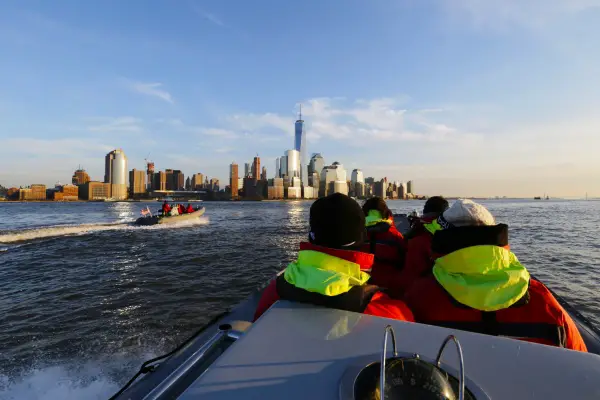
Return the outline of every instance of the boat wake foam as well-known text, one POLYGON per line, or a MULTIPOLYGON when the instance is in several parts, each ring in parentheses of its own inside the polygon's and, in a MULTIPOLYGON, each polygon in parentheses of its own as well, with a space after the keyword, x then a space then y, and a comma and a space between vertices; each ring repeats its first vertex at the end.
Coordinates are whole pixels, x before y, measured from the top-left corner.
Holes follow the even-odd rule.
POLYGON ((130 229, 140 230, 176 229, 209 224, 209 218, 204 216, 194 220, 182 221, 181 223, 147 226, 137 226, 130 223, 119 222, 115 223, 86 224, 78 225, 63 225, 29 229, 2 234, 0 234, 0 244, 8 244, 26 242, 41 239, 65 236, 73 236, 89 234, 106 231, 121 230, 132 230, 130 229))

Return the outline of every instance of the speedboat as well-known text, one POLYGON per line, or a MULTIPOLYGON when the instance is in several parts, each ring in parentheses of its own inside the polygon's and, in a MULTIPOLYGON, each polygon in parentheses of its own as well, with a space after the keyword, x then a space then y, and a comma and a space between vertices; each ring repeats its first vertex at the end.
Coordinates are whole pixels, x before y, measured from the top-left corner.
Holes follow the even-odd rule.
POLYGON ((205 399, 415 399, 596 399, 600 398, 600 331, 563 299, 553 293, 578 326, 589 352, 585 353, 534 343, 417 323, 411 323, 306 304, 278 301, 254 323, 253 317, 263 289, 259 289, 236 307, 219 315, 172 352, 145 362, 139 371, 112 399, 182 399, 186 400, 205 399))
POLYGON ((183 221, 187 221, 199 218, 205 213, 205 207, 200 207, 195 211, 191 213, 182 214, 174 216, 170 216, 154 215, 156 216, 149 215, 138 218, 135 222, 136 225, 141 225, 143 226, 161 224, 169 224, 178 223, 183 221))

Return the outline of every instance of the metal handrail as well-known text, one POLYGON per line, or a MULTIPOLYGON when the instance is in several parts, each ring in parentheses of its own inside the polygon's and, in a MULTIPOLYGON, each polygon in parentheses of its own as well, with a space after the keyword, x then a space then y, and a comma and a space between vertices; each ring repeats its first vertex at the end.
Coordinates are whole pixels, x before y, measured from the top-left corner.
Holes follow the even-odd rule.
POLYGON ((229 331, 233 328, 228 324, 219 326, 219 331, 185 360, 173 371, 165 379, 143 398, 143 400, 158 400, 175 384, 183 377, 197 364, 204 358, 207 353, 218 345, 222 341, 226 338, 234 335, 229 335, 229 331))
POLYGON ((387 325, 385 328, 383 343, 383 351, 381 359, 380 374, 380 399, 384 400, 385 394, 384 395, 385 389, 385 372, 387 351, 387 347, 388 333, 389 333, 392 339, 393 353, 394 357, 397 357, 398 353, 397 352, 396 342, 394 329, 391 325, 387 325))
POLYGON ((436 364, 438 368, 441 368, 441 358, 444 351, 449 341, 451 340, 455 343, 459 359, 459 400, 464 400, 465 381, 464 372, 464 362, 462 350, 461 346, 457 338, 453 335, 447 336, 439 350, 438 354, 436 358, 436 364))

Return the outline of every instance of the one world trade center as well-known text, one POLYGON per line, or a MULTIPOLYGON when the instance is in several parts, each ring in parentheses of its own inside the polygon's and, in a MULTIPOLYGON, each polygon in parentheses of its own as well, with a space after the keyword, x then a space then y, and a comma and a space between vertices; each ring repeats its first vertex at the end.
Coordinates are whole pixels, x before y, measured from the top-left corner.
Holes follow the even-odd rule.
POLYGON ((298 119, 295 123, 295 148, 300 154, 300 176, 303 186, 308 185, 308 175, 306 159, 306 133, 304 127, 304 120, 302 119, 301 106, 300 104, 300 110, 298 119))

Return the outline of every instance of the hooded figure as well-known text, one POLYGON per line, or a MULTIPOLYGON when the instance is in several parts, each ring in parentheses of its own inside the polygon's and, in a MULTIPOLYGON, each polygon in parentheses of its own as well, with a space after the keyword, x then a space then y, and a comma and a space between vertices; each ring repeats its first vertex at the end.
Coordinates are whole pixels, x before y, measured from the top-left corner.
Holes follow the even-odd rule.
POLYGON ((383 293, 378 286, 366 284, 370 277, 368 271, 373 267, 374 255, 358 251, 366 239, 365 224, 365 217, 358 203, 345 195, 336 193, 313 202, 310 211, 310 230, 308 242, 301 243, 297 260, 289 264, 287 268, 267 286, 262 295, 255 314, 256 320, 279 299, 301 302, 349 311, 408 321, 413 321, 412 313, 402 301, 393 299, 383 293))
POLYGON ((437 229, 432 239, 432 252, 435 261, 431 275, 420 279, 411 286, 404 298, 413 311, 417 322, 499 336, 503 336, 582 351, 588 351, 577 328, 571 318, 543 284, 531 278, 527 270, 510 250, 508 243, 508 225, 495 224, 495 219, 485 207, 470 200, 459 199, 436 220, 437 229))

